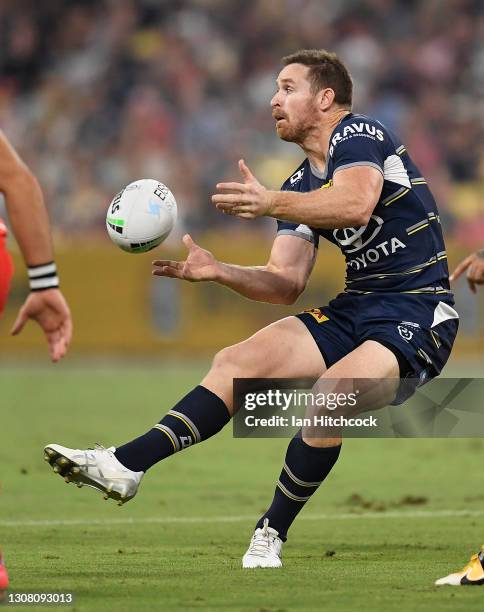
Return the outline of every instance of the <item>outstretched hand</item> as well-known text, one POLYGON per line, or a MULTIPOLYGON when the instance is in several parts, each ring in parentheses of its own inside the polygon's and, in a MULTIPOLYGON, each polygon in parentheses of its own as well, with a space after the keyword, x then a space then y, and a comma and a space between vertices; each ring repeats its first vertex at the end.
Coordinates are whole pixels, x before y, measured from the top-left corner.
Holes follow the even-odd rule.
POLYGON ((470 255, 459 264, 452 273, 450 277, 450 281, 455 281, 463 272, 467 271, 466 275, 469 287, 473 293, 477 293, 476 285, 484 284, 484 251, 479 251, 470 255))
POLYGON ((72 322, 69 308, 62 294, 59 289, 54 288, 36 292, 31 292, 24 303, 11 330, 12 336, 20 333, 28 320, 31 319, 37 322, 44 332, 47 340, 50 358, 53 362, 57 362, 66 354, 72 335, 72 322))
POLYGON ((257 179, 250 170, 242 158, 238 163, 241 174, 243 178, 243 183, 232 182, 224 183, 219 183, 215 186, 219 193, 212 196, 212 201, 218 209, 225 213, 247 219, 251 219, 270 214, 272 203, 272 192, 267 190, 257 179))
POLYGON ((154 267, 152 274, 156 276, 163 276, 181 279, 193 282, 204 281, 211 281, 216 279, 219 264, 211 252, 198 246, 188 233, 182 239, 184 244, 188 250, 188 254, 186 260, 182 261, 164 260, 156 260, 151 263, 154 267))

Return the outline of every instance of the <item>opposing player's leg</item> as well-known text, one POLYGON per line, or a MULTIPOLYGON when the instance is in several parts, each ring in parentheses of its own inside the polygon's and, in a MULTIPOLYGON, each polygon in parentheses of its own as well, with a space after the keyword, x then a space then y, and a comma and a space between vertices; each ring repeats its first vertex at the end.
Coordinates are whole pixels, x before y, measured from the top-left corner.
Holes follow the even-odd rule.
POLYGON ((484 546, 482 546, 481 551, 473 555, 467 565, 460 571, 448 575, 435 581, 435 585, 440 586, 444 585, 457 586, 467 586, 484 585, 484 546))
MULTIPOLYGON (((271 505, 258 521, 252 540, 242 562, 244 568, 269 567, 281 567, 281 545, 286 541, 288 530, 299 513, 329 474, 339 456, 341 448, 341 438, 339 432, 329 431, 326 436, 319 427, 316 432, 304 430, 294 437, 289 444, 271 505)), ((382 380, 387 379, 389 383, 386 387, 386 396, 388 401, 392 400, 399 382, 399 365, 394 353, 384 346, 375 341, 366 341, 325 371, 321 378, 321 384, 330 383, 332 392, 348 393, 354 379, 382 380)))
POLYGON ((0 603, 4 601, 6 592, 8 588, 9 584, 9 580, 8 575, 6 568, 4 564, 3 557, 1 549, 0 550, 0 603))
POLYGON ((304 324, 295 317, 289 317, 276 322, 261 330, 245 341, 222 350, 215 357, 209 372, 200 385, 196 387, 183 398, 147 433, 117 448, 106 449, 100 446, 87 450, 71 449, 55 444, 48 445, 45 449, 45 458, 57 473, 80 486, 86 485, 102 491, 106 498, 114 498, 121 504, 135 496, 142 477, 147 470, 160 461, 177 452, 209 438, 219 432, 229 421, 233 410, 232 403, 233 379, 239 377, 305 377, 318 378, 325 371, 325 363, 319 350, 304 324))
MULTIPOLYGON (((1 316, 7 301, 11 279, 13 275, 13 266, 11 257, 5 247, 6 229, 0 218, 0 316, 1 316)), ((6 591, 9 583, 7 570, 4 564, 2 552, 0 548, 0 603, 4 600, 6 591)))

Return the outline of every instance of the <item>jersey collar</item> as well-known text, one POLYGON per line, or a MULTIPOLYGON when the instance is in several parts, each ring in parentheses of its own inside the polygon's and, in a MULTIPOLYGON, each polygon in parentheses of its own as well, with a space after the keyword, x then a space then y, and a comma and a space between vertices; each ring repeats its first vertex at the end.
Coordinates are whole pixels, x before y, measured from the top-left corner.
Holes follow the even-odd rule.
POLYGON ((327 172, 329 156, 329 150, 330 144, 335 133, 338 128, 340 127, 341 123, 347 119, 351 118, 355 115, 351 111, 342 117, 333 130, 330 136, 327 154, 326 157, 326 163, 325 167, 323 171, 321 171, 314 167, 308 159, 308 163, 310 168, 310 172, 317 178, 321 180, 325 180, 327 176, 327 172))

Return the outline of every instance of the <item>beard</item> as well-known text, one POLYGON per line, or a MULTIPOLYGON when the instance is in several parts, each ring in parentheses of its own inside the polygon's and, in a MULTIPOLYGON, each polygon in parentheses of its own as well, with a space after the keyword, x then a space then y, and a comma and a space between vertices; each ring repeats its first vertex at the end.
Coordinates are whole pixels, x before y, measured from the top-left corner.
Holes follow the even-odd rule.
POLYGON ((315 102, 309 101, 305 109, 301 111, 300 115, 297 120, 285 118, 284 124, 276 124, 276 130, 278 137, 282 140, 299 144, 303 143, 314 128, 315 125, 316 107, 315 102))

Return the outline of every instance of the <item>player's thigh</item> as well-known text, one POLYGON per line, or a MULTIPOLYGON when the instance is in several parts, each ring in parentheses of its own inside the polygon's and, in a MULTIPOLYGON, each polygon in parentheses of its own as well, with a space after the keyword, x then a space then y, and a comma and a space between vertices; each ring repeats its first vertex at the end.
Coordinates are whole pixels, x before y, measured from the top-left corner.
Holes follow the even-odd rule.
POLYGON ((371 410, 377 409, 387 405, 394 400, 397 391, 400 383, 400 368, 395 354, 387 347, 374 340, 369 340, 364 342, 339 361, 325 371, 316 385, 326 392, 343 393, 356 393, 357 399, 356 404, 346 406, 341 410, 341 414, 348 416, 371 410))
POLYGON ((219 352, 214 359, 213 368, 233 371, 246 377, 311 377, 316 378, 322 375, 326 368, 322 355, 311 335, 304 324, 299 319, 291 316, 273 323, 257 332, 247 339, 235 345, 226 348, 219 352))
POLYGON ((326 368, 323 357, 313 338, 303 323, 295 317, 291 316, 276 322, 262 329, 246 340, 222 350, 215 356, 211 369, 201 384, 207 387, 228 403, 232 403, 232 387, 234 378, 318 378, 322 375, 326 368))
POLYGON ((336 379, 340 378, 399 379, 399 365, 395 354, 389 349, 377 341, 371 340, 367 340, 360 345, 325 371, 322 377, 336 379))
MULTIPOLYGON (((394 353, 390 349, 375 341, 369 340, 364 342, 325 371, 320 378, 313 389, 313 393, 322 393, 327 397, 329 393, 339 397, 347 397, 353 395, 356 401, 343 402, 334 410, 328 411, 325 407, 312 409, 311 414, 349 418, 366 411, 380 408, 389 404, 395 397, 400 381, 400 373, 398 361, 394 353)), ((341 442, 341 427, 318 427, 303 428, 303 439, 312 446, 333 446, 341 442)))

